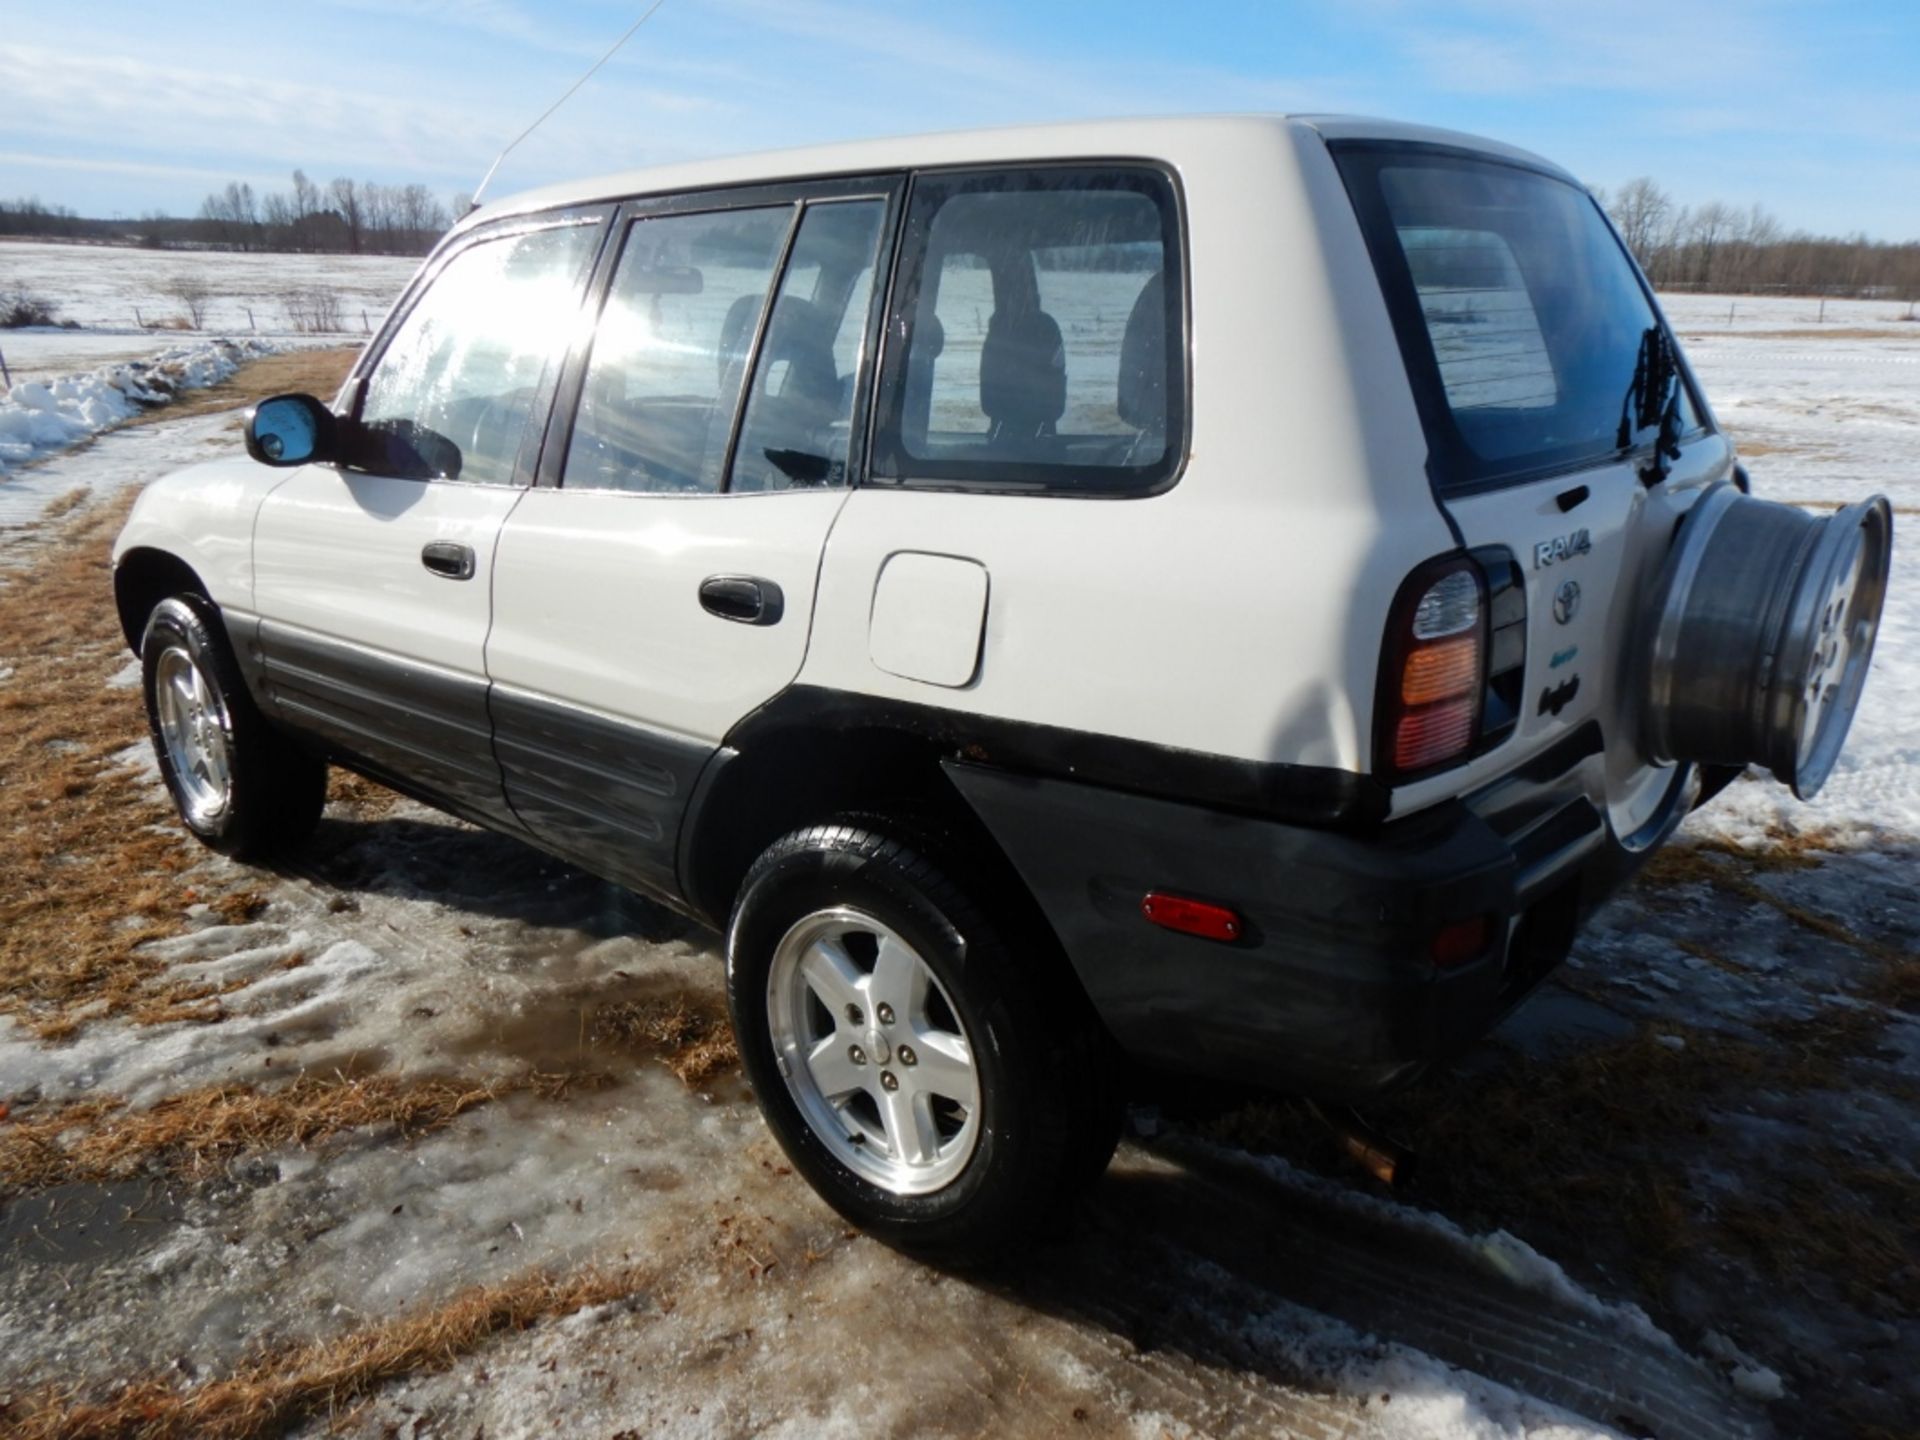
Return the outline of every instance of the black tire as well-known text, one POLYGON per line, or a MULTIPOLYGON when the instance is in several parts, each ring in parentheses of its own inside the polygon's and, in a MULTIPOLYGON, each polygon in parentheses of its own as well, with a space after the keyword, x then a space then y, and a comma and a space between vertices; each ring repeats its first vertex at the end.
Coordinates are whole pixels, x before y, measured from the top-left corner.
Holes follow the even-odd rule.
POLYGON ((951 877, 957 867, 944 867, 865 819, 812 827, 787 836, 766 851, 747 874, 732 916, 727 943, 728 999, 743 1063, 770 1128, 799 1172, 843 1216, 884 1242, 953 1262, 977 1261, 1007 1247, 1058 1233, 1073 1205, 1104 1169, 1119 1136, 1120 1109, 1105 1037, 1057 953, 1035 943, 1012 949, 979 898, 951 877), (810 1123, 777 1061, 769 983, 780 942, 804 920, 840 906, 873 917, 901 937, 932 973, 970 1043, 979 1085, 979 1127, 963 1169, 931 1193, 899 1194, 854 1171, 810 1123))
POLYGON ((203 596, 186 592, 161 601, 150 614, 141 641, 142 677, 149 731, 162 777, 187 828, 208 847, 238 859, 254 859, 292 849, 312 835, 325 803, 327 764, 296 745, 262 717, 246 688, 216 607, 203 596), (182 777, 164 732, 156 679, 164 662, 177 676, 181 651, 219 704, 206 708, 206 722, 223 736, 227 763, 224 804, 196 803, 192 777, 182 777))

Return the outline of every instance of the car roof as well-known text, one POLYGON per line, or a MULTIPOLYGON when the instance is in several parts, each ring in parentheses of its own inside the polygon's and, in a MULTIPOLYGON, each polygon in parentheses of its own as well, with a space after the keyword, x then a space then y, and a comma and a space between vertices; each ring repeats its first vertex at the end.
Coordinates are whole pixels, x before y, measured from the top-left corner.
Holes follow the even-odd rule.
POLYGON ((1369 139, 1443 145, 1507 159, 1572 180, 1563 170, 1537 155, 1482 137, 1393 121, 1352 116, 1259 114, 1105 119, 932 133, 755 153, 616 172, 525 191, 482 206, 470 217, 476 222, 512 213, 591 203, 625 197, 810 178, 884 173, 923 168, 1084 158, 1157 160, 1179 169, 1184 156, 1218 157, 1223 147, 1270 145, 1276 129, 1310 129, 1328 140, 1369 139))

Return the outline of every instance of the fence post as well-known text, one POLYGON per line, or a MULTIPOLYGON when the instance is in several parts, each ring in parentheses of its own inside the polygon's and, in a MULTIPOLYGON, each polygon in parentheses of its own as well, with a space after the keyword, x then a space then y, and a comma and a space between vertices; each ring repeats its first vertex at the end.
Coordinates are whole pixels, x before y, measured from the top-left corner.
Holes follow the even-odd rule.
POLYGON ((362 314, 363 322, 363 332, 370 335, 370 322, 368 318, 367 311, 363 308, 362 314))
POLYGON ((0 382, 4 382, 9 391, 12 387, 11 377, 4 358, 4 353, 0 350, 0 382))
POLYGON ((250 330, 257 333, 257 324, 255 321, 254 313, 249 305, 244 307, 249 319, 250 330))
POLYGON ((1820 302, 1818 319, 1817 323, 1824 323, 1824 315, 1826 302, 1826 298, 1822 295, 1820 302))
POLYGON ((1735 307, 1737 302, 1730 302, 1727 323, 1730 327, 1733 322, 1735 313, 1735 307))
POLYGON ((137 306, 134 309, 137 327, 143 330, 147 328, 137 306))

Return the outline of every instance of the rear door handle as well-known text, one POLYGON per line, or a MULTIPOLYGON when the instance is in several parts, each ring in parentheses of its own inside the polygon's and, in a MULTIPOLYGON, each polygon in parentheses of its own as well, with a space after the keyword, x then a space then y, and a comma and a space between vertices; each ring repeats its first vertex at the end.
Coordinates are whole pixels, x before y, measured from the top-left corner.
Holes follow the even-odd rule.
POLYGON ((465 580, 472 578, 476 568, 476 557, 472 547, 463 543, 447 541, 431 541, 424 546, 421 553, 422 564, 431 572, 450 579, 465 580))
POLYGON ((708 577, 699 587, 700 603, 709 613, 735 622, 760 626, 772 625, 780 621, 784 606, 783 592, 775 582, 758 577, 734 575, 708 577))

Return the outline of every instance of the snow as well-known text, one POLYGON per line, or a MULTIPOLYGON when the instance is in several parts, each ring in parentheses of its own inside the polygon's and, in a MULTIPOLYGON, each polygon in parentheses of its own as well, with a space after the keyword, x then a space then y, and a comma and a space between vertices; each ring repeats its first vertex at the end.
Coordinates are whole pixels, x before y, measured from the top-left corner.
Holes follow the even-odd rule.
POLYGON ((150 409, 167 404, 181 392, 218 384, 246 361, 275 351, 276 346, 261 340, 208 339, 168 348, 149 360, 130 361, 48 381, 24 380, 0 392, 0 477, 11 468, 64 449, 150 409))
POLYGON ((1730 1367, 1729 1379, 1735 1390, 1750 1398, 1765 1402, 1777 1401, 1785 1397, 1785 1386, 1777 1373, 1750 1357, 1721 1332, 1710 1330, 1702 1336, 1701 1349, 1706 1354, 1730 1367))

